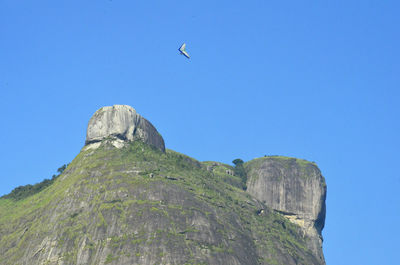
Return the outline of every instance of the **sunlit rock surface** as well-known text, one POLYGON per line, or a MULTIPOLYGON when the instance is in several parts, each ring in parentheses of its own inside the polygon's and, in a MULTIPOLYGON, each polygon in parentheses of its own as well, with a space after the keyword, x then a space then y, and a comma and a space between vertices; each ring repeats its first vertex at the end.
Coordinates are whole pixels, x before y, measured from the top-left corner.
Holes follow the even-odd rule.
POLYGON ((309 238, 307 242, 308 246, 319 259, 324 264, 324 258, 322 250, 322 239, 321 232, 324 226, 326 209, 325 202, 327 189, 326 188, 325 180, 317 166, 313 163, 303 160, 294 158, 275 156, 261 158, 255 159, 246 163, 246 167, 248 178, 247 185, 249 193, 270 207, 283 215, 292 222, 302 227, 305 235, 309 238))
POLYGON ((157 148, 165 152, 165 147, 164 140, 153 125, 135 111, 132 107, 125 105, 115 105, 111 106, 103 107, 95 112, 95 113, 90 120, 87 128, 86 145, 97 143, 107 138, 115 139, 120 141, 115 141, 116 147, 122 146, 121 141, 128 141, 140 140, 157 148))

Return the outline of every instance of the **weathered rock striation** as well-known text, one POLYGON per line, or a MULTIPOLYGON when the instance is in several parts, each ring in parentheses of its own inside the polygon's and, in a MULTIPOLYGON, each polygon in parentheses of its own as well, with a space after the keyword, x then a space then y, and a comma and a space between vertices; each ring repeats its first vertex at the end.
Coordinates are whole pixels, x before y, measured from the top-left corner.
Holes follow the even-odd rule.
POLYGON ((98 143, 107 138, 113 139, 115 147, 121 147, 125 141, 129 141, 140 140, 157 148, 165 152, 165 146, 163 138, 152 124, 136 112, 132 107, 125 105, 115 105, 99 108, 91 118, 87 130, 86 145, 91 145, 91 147, 98 147, 98 143))
POLYGON ((15 199, 8 197, 0 197, 0 265, 73 265, 77 264, 114 265, 192 264, 273 265, 325 265, 322 253, 320 234, 324 224, 326 186, 320 172, 314 164, 299 159, 278 157, 256 159, 245 163, 248 191, 243 190, 243 178, 234 174, 236 169, 229 165, 212 161, 200 162, 187 156, 165 148, 163 139, 152 125, 129 106, 118 105, 99 109, 90 120, 87 131, 86 144, 76 157, 53 183, 40 191, 15 199))
POLYGON ((247 185, 249 193, 302 228, 305 234, 308 238, 307 245, 319 259, 321 264, 325 264, 322 248, 322 237, 321 232, 324 226, 326 209, 325 202, 327 189, 326 188, 325 180, 317 166, 313 163, 300 159, 276 156, 257 158, 245 164, 248 177, 247 185))

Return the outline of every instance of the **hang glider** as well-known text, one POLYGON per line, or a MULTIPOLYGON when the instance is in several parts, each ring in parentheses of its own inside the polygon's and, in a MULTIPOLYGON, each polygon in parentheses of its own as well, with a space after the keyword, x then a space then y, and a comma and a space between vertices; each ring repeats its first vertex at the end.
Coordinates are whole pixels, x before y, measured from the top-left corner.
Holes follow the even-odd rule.
POLYGON ((183 43, 179 49, 180 53, 185 56, 185 57, 190 58, 189 54, 187 53, 185 49, 186 47, 186 43, 184 43, 184 45, 183 43))

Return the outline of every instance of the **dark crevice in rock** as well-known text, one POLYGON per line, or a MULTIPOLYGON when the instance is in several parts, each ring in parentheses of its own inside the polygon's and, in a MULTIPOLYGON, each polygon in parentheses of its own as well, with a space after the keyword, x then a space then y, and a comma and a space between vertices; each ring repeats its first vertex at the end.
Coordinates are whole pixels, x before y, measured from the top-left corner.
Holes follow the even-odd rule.
POLYGON ((275 209, 273 209, 274 211, 284 215, 294 216, 298 215, 295 213, 289 212, 277 210, 275 209))

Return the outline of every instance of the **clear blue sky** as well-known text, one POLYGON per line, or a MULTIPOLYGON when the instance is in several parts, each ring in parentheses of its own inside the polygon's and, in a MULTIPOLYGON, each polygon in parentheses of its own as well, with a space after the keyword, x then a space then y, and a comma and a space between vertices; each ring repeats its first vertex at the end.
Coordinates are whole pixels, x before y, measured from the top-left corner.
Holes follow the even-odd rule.
POLYGON ((265 155, 277 154, 304 158, 318 163, 328 184, 327 217, 324 235, 324 252, 328 265, 349 264, 398 264, 398 245, 400 216, 399 135, 400 64, 399 1, 215 1, 128 1, 118 0, 74 1, 30 1, 0 0, 0 137, 2 141, 0 157, 0 194, 8 193, 17 186, 40 181, 51 176, 59 166, 72 160, 79 152, 84 143, 87 123, 92 115, 99 107, 116 104, 129 104, 153 123, 163 136, 167 147, 201 160, 214 160, 229 163, 237 157, 246 160, 265 155), (180 55, 177 49, 184 41, 191 60, 180 55))

